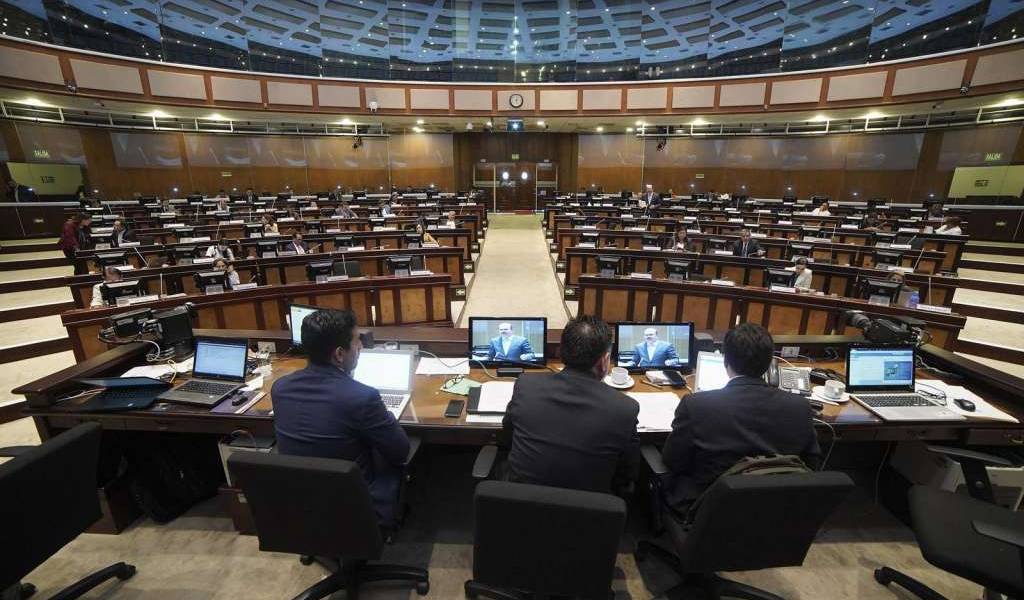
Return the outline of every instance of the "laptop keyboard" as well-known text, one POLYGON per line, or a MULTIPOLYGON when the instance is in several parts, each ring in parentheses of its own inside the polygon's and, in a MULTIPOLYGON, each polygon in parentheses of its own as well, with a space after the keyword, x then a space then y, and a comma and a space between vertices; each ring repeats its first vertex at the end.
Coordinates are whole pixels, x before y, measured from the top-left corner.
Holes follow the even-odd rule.
POLYGON ((405 395, 397 394, 381 394, 381 398, 386 407, 394 410, 399 409, 401 405, 405 395))
POLYGON ((934 404, 919 394, 905 393, 899 393, 895 394, 878 394, 866 395, 856 394, 856 397, 862 402, 873 408, 917 407, 935 406, 934 404))
POLYGON ((222 395, 230 392, 237 387, 238 384, 209 382, 208 381, 190 380, 176 389, 177 392, 192 393, 208 395, 222 395))

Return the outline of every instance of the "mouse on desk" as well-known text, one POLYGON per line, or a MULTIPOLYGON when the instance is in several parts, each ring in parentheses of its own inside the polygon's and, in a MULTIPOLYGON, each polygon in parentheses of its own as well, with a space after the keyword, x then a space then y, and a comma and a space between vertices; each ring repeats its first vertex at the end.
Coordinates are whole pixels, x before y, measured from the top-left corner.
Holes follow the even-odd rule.
POLYGON ((958 407, 967 412, 973 412, 976 410, 976 406, 974 402, 963 398, 955 398, 954 402, 958 407))

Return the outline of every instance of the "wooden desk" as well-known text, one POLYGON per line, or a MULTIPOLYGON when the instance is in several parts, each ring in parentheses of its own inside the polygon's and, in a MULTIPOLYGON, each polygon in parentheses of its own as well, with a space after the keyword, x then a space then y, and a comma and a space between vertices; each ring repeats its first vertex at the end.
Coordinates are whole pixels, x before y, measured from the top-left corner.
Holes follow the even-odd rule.
MULTIPOLYGON (((645 250, 610 248, 585 248, 576 247, 567 249, 564 264, 565 280, 565 298, 575 300, 578 296, 579 277, 586 275, 598 275, 597 256, 621 256, 639 272, 649 272, 657 279, 666 279, 665 260, 691 260, 693 272, 714 279, 730 279, 738 284, 759 287, 763 286, 764 268, 782 269, 793 265, 791 261, 767 258, 698 254, 672 250, 645 250)), ((857 278, 887 279, 892 272, 877 269, 821 263, 808 264, 813 273, 812 289, 851 298, 857 278)), ((922 303, 951 307, 955 292, 960 284, 959 278, 909 273, 904 276, 906 284, 919 290, 922 303)))
POLYGON ((894 306, 877 306, 862 300, 821 295, 774 292, 764 288, 744 286, 724 286, 701 282, 636 279, 628 277, 580 276, 579 281, 579 313, 597 316, 609 322, 626 321, 642 322, 652 320, 659 322, 693 321, 697 329, 727 330, 736 324, 749 321, 762 325, 772 334, 811 335, 844 334, 857 330, 839 331, 840 317, 845 311, 858 310, 875 317, 911 317, 923 321, 932 337, 931 344, 951 350, 966 320, 962 315, 945 314, 894 306))
POLYGON ((196 316, 194 323, 200 328, 271 329, 284 329, 289 304, 298 303, 333 308, 348 308, 355 312, 358 323, 365 326, 419 324, 452 326, 450 276, 445 274, 404 277, 383 276, 324 283, 296 283, 258 287, 254 289, 207 295, 188 295, 135 305, 130 308, 108 307, 67 311, 60 316, 66 328, 77 360, 91 358, 107 350, 107 345, 97 337, 112 316, 139 308, 148 308, 154 311, 176 307, 190 301, 195 306, 196 316))

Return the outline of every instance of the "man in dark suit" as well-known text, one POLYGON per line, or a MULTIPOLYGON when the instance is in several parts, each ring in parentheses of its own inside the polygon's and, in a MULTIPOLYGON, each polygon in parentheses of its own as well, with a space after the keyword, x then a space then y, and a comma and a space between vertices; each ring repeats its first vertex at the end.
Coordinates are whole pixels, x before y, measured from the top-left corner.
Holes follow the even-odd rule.
POLYGON ((134 230, 127 228, 123 222, 119 219, 114 221, 112 231, 109 238, 110 248, 118 248, 122 242, 132 242, 136 241, 136 235, 134 230))
POLYGON ((762 254, 762 251, 757 240, 752 238, 749 230, 743 229, 740 233, 741 238, 733 243, 732 250, 733 255, 745 257, 750 256, 758 256, 762 254))
POLYGON ((729 331, 724 339, 723 350, 725 367, 731 381, 722 389, 691 394, 682 399, 676 410, 671 432, 662 451, 663 458, 670 471, 665 480, 666 501, 680 514, 684 514, 690 505, 723 473, 743 458, 761 455, 798 455, 812 468, 818 465, 820 451, 812 422, 813 413, 806 398, 767 385, 762 378, 773 357, 773 340, 765 329, 751 323, 744 323, 729 331))
POLYGON ((656 207, 660 205, 661 198, 658 193, 654 192, 652 184, 646 184, 644 193, 641 199, 642 199, 644 206, 649 207, 656 207))
POLYGON ((291 244, 285 248, 288 250, 293 251, 300 255, 309 253, 309 246, 304 241, 301 233, 297 232, 293 234, 293 238, 291 244))
POLYGON ((250 187, 246 189, 243 198, 247 203, 251 203, 258 200, 258 194, 253 190, 254 189, 250 187))
POLYGON ((611 369, 610 354, 613 333, 608 325, 595 317, 583 316, 569 322, 563 331, 561 341, 561 357, 565 367, 560 373, 524 374, 517 380, 503 423, 505 435, 511 434, 511 445, 507 463, 507 478, 512 481, 584 490, 608 492, 623 488, 634 477, 639 455, 639 440, 637 429, 639 406, 637 401, 601 382, 611 369))
POLYGON ((402 468, 410 449, 409 441, 404 431, 382 402, 378 391, 354 380, 352 376, 362 348, 355 316, 350 310, 319 310, 304 318, 301 328, 301 342, 309 361, 306 368, 284 376, 274 383, 271 392, 274 403, 274 422, 278 450, 284 454, 342 459, 358 462, 367 482, 381 526, 393 526, 402 468))
POLYGON ((490 340, 488 355, 488 360, 511 360, 515 361, 528 360, 532 358, 533 350, 527 338, 513 334, 511 323, 504 322, 499 324, 499 335, 490 340))

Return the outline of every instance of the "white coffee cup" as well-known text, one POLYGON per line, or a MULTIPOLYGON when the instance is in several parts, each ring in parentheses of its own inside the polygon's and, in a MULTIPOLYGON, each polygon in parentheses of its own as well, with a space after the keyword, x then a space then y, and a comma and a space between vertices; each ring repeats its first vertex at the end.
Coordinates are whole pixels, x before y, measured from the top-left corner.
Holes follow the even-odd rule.
POLYGON ((630 378, 628 370, 622 367, 615 367, 611 369, 611 379, 614 384, 619 385, 625 385, 629 383, 630 378))
POLYGON ((845 384, 839 381, 829 380, 825 382, 823 389, 823 395, 827 398, 835 400, 839 400, 842 399, 845 389, 845 384))

